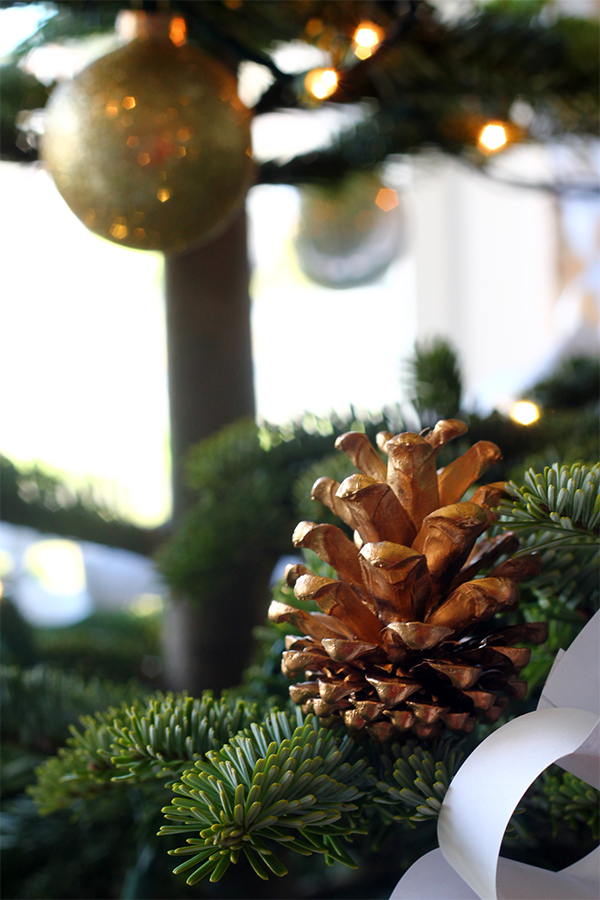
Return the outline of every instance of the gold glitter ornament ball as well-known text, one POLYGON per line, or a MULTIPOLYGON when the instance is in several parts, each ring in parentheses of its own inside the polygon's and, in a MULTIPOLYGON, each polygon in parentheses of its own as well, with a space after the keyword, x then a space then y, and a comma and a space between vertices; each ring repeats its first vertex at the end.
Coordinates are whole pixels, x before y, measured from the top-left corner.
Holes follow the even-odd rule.
POLYGON ((219 235, 242 202, 252 179, 250 114, 238 98, 235 77, 218 62, 191 45, 176 46, 166 35, 139 38, 90 65, 71 81, 56 89, 49 103, 41 154, 68 206, 94 233, 131 248, 177 253, 219 235))

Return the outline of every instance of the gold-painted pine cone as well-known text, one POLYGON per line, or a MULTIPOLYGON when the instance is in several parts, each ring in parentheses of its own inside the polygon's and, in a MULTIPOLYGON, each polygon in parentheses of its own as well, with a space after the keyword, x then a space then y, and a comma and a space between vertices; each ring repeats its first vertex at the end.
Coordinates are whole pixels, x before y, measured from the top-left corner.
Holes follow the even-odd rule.
POLYGON ((495 722, 511 697, 522 698, 527 684, 518 675, 529 659, 530 650, 515 644, 544 642, 548 631, 544 622, 500 628, 494 625, 494 614, 513 609, 518 601, 518 582, 541 571, 538 554, 511 559, 519 540, 510 532, 490 538, 481 537, 495 520, 493 509, 505 491, 503 483, 480 486, 466 502, 462 496, 501 455, 493 443, 481 440, 443 469, 436 469, 439 448, 468 429, 459 420, 442 420, 429 433, 379 434, 377 444, 387 458, 387 464, 363 433, 344 433, 335 443, 361 471, 340 483, 322 477, 314 484, 313 497, 326 504, 355 533, 353 542, 337 526, 300 522, 292 539, 297 548, 309 548, 336 570, 337 579, 317 576, 303 565, 289 566, 285 576, 301 608, 273 601, 268 614, 273 622, 293 622, 305 636, 288 636, 281 669, 288 677, 307 679, 290 686, 291 700, 325 720, 340 716, 350 732, 366 731, 382 741, 409 730, 422 738, 434 737, 444 728, 469 733, 478 718, 495 722), (301 609, 306 601, 313 601, 322 612, 301 609))

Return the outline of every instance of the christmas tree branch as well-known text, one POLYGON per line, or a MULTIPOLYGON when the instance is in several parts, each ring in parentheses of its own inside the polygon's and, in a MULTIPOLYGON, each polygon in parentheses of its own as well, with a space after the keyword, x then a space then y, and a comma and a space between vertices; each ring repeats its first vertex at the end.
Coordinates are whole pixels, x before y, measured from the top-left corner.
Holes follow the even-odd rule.
POLYGON ((465 758, 464 740, 446 736, 427 748, 412 739, 402 744, 394 743, 387 754, 382 754, 381 763, 383 774, 377 785, 378 793, 374 798, 375 802, 385 806, 394 819, 407 820, 412 823, 437 818, 450 783, 465 758))
POLYGON ((37 784, 29 790, 43 815, 70 805, 74 799, 110 786, 112 782, 160 782, 179 777, 186 768, 209 750, 217 749, 256 718, 256 708, 239 700, 230 704, 225 698, 215 699, 209 691, 195 699, 185 694, 156 694, 146 702, 138 701, 81 718, 80 727, 70 726, 71 736, 55 757, 51 757, 37 769, 37 784))
POLYGON ((357 759, 353 742, 347 737, 340 738, 318 725, 315 719, 275 712, 260 725, 255 725, 233 739, 219 751, 208 752, 205 761, 198 761, 173 788, 176 795, 171 806, 163 810, 167 819, 177 824, 162 826, 160 834, 189 834, 186 845, 171 851, 174 855, 192 856, 173 871, 177 873, 193 869, 186 882, 191 885, 208 875, 213 882, 219 880, 231 864, 245 857, 260 878, 267 879, 269 871, 280 876, 288 871, 275 853, 276 847, 287 848, 302 855, 320 853, 348 865, 354 864, 340 841, 357 831, 357 802, 370 782, 364 759, 357 759))
POLYGON ((524 475, 524 485, 520 486, 511 481, 506 488, 515 500, 503 501, 499 507, 503 526, 526 532, 536 529, 535 545, 539 549, 560 548, 564 549, 597 548, 600 531, 600 463, 590 467, 578 464, 560 466, 556 463, 539 474, 530 468, 524 475))

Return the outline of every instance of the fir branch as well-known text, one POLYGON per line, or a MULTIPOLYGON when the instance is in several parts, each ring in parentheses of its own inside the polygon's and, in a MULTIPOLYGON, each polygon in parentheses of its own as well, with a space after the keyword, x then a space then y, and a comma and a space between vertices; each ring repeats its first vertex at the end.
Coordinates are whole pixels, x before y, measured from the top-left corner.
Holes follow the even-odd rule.
POLYGON ((515 500, 511 503, 504 500, 501 504, 502 524, 513 529, 542 529, 557 536, 539 544, 537 548, 555 546, 580 546, 582 541, 596 544, 600 530, 600 463, 590 467, 578 464, 559 466, 556 462, 552 467, 545 467, 543 474, 530 469, 524 475, 525 484, 520 487, 511 481, 506 487, 515 500))
POLYGON ((405 381, 409 396, 424 426, 433 423, 441 416, 448 418, 456 415, 461 407, 463 387, 459 362, 455 349, 443 338, 435 338, 428 342, 415 344, 413 355, 404 362, 407 373, 405 381))
POLYGON ((356 802, 370 786, 371 779, 364 759, 353 760, 354 743, 347 736, 340 738, 320 726, 312 716, 304 720, 299 711, 295 715, 275 711, 259 726, 255 724, 232 740, 219 751, 209 752, 204 762, 199 761, 182 775, 182 782, 172 788, 177 795, 163 812, 175 825, 164 825, 158 834, 192 834, 186 845, 169 852, 193 857, 176 867, 175 873, 193 869, 186 882, 191 885, 207 876, 216 882, 243 854, 259 877, 266 879, 269 871, 281 876, 288 871, 273 850, 278 846, 306 855, 317 853, 352 866, 353 862, 340 841, 357 831, 355 818, 356 802))
POLYGON ((69 726, 77 722, 81 716, 122 702, 131 703, 136 696, 144 695, 146 689, 138 684, 117 685, 95 678, 85 679, 76 674, 59 671, 41 665, 26 670, 15 666, 0 667, 0 704, 2 741, 14 744, 43 753, 52 753, 65 741, 69 733, 69 726))
POLYGON ((113 739, 113 764, 120 769, 127 768, 127 772, 118 776, 119 780, 133 779, 137 780, 157 777, 162 779, 179 777, 188 765, 211 750, 217 750, 235 734, 250 724, 256 718, 256 707, 238 700, 230 707, 225 696, 218 700, 209 692, 204 692, 200 698, 193 698, 184 693, 176 695, 170 693, 152 698, 144 709, 134 707, 126 710, 120 721, 116 720, 108 727, 113 739))
POLYGON ((71 726, 71 736, 55 756, 50 757, 36 769, 36 783, 26 790, 34 800, 41 816, 68 808, 75 809, 74 802, 83 798, 88 798, 111 787, 117 770, 110 757, 114 752, 114 738, 112 730, 120 719, 125 721, 127 712, 133 712, 125 703, 120 709, 112 708, 94 715, 81 717, 80 728, 71 726))
POLYGON ((570 773, 554 768, 542 774, 540 788, 530 800, 532 806, 543 811, 549 817, 553 836, 557 835, 563 823, 571 830, 579 833, 590 831, 592 839, 598 841, 600 815, 599 794, 597 790, 570 773))
POLYGON ((531 591, 535 600, 534 614, 541 611, 546 619, 576 621, 581 628, 581 619, 577 616, 573 617, 573 613, 578 610, 592 614, 598 607, 600 588, 598 580, 598 549, 593 543, 585 543, 569 550, 561 547, 543 547, 542 543, 548 538, 547 533, 539 532, 527 536, 521 543, 520 553, 541 550, 542 571, 522 589, 531 591))
POLYGON ((224 697, 216 701, 210 692, 206 692, 198 699, 184 694, 156 694, 146 702, 139 701, 82 718, 80 728, 71 726, 71 736, 55 756, 49 758, 36 770, 37 782, 29 791, 43 815, 70 806, 78 798, 94 794, 115 782, 158 783, 179 777, 186 768, 210 749, 217 749, 255 718, 256 709, 240 700, 230 706, 224 697))
POLYGON ((377 804, 399 806, 392 818, 413 823, 437 818, 450 783, 463 761, 465 754, 456 739, 443 738, 426 748, 413 739, 401 745, 396 743, 390 749, 390 755, 382 755, 383 777, 377 784, 378 794, 373 798, 377 804))

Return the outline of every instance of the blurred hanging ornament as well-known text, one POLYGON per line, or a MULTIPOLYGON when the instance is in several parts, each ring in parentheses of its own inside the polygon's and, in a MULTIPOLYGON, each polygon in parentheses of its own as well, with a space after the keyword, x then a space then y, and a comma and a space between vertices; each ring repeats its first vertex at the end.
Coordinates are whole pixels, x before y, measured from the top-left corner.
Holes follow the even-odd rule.
POLYGON ((94 232, 117 243, 134 248, 175 253, 219 235, 242 202, 251 180, 250 114, 238 98, 235 77, 223 65, 185 42, 185 23, 181 18, 127 12, 121 22, 130 27, 134 23, 134 40, 93 63, 71 81, 60 86, 50 98, 41 154, 70 209, 94 232))
POLYGON ((302 188, 300 222, 295 244, 300 266, 305 274, 315 281, 328 287, 341 288, 371 282, 381 275, 402 251, 404 242, 404 217, 397 192, 387 186, 373 173, 358 172, 347 175, 341 183, 325 186, 307 185, 302 188))

